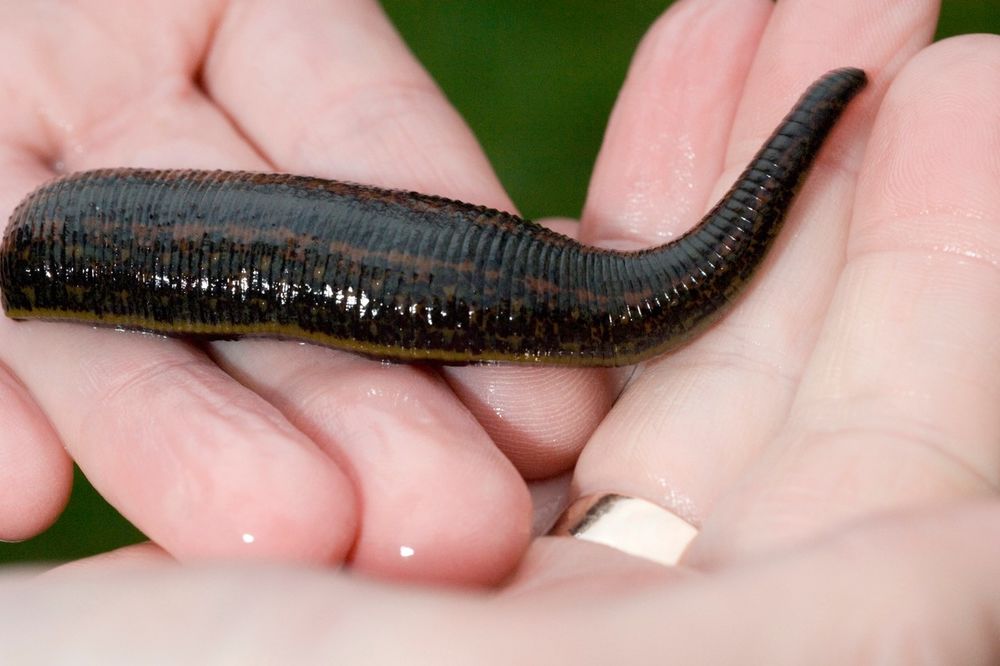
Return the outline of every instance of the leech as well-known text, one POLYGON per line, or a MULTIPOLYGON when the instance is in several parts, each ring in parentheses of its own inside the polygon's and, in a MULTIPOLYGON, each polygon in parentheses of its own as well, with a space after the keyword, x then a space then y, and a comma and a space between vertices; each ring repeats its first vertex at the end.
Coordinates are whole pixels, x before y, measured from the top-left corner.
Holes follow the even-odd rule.
POLYGON ((691 231, 670 243, 643 251, 619 252, 589 247, 514 215, 434 196, 300 176, 216 171, 109 169, 71 174, 36 189, 16 208, 0 249, 0 287, 3 308, 11 318, 75 321, 176 335, 215 338, 266 336, 294 339, 396 360, 453 363, 499 361, 592 366, 629 365, 672 350, 718 319, 743 289, 771 247, 794 196, 832 126, 867 79, 861 70, 846 67, 826 74, 809 88, 722 200, 691 231))

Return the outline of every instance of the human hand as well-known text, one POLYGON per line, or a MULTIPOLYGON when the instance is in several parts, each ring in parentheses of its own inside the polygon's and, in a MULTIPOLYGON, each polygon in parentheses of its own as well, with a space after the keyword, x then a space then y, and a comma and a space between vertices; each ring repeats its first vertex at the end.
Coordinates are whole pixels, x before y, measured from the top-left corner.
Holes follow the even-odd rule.
MULTIPOLYGON (((546 656, 549 661, 642 663, 656 660, 842 663, 893 657, 906 664, 915 656, 947 663, 990 663, 997 658, 998 508, 992 498, 996 483, 996 378, 997 236, 990 214, 998 204, 995 117, 1000 46, 987 37, 950 40, 913 57, 929 38, 937 6, 930 2, 877 11, 860 1, 836 4, 836 13, 801 3, 717 3, 683 3, 656 27, 640 53, 613 121, 586 213, 586 239, 604 242, 651 231, 672 199, 687 191, 694 209, 708 202, 726 142, 710 136, 707 108, 737 117, 726 172, 737 168, 814 72, 845 63, 868 68, 874 80, 836 132, 789 219, 788 235, 745 300, 730 317, 688 349, 645 367, 599 430, 578 466, 576 486, 580 493, 611 490, 647 497, 700 517, 704 529, 681 568, 658 568, 592 545, 561 539, 539 541, 500 599, 381 588, 321 572, 106 572, 94 583, 52 575, 27 588, 38 602, 7 625, 28 641, 33 627, 62 627, 50 613, 101 588, 109 617, 150 617, 174 650, 209 618, 225 618, 205 634, 204 646, 231 635, 258 650, 306 650, 308 655, 433 660, 489 655, 506 662, 546 656), (691 180, 659 195, 639 170, 649 154, 687 134, 691 180), (695 68, 713 73, 670 106, 668 76, 696 78, 695 68), (727 34, 726 52, 699 51, 717 34, 727 34), (625 206, 626 227, 613 227, 616 196, 625 206), (879 98, 906 62, 883 104, 879 98), (302 622, 288 622, 290 608, 302 622)), ((677 166, 659 158, 653 173, 674 174, 677 166)), ((104 645, 126 649, 118 631, 104 645)), ((130 552, 148 566, 148 547, 130 552)))
MULTIPOLYGON (((4 321, 0 321, 0 402, 6 427, 0 435, 0 539, 25 538, 51 522, 68 495, 71 456, 105 497, 157 543, 182 560, 247 557, 286 561, 343 562, 384 577, 492 583, 512 569, 528 541, 531 515, 523 477, 543 477, 567 469, 618 391, 607 373, 535 368, 445 368, 388 365, 315 347, 269 341, 222 342, 204 346, 76 326, 4 321)), ((426 191, 509 209, 509 203, 469 131, 394 33, 375 2, 114 3, 93 1, 81 3, 7 3, 0 11, 5 59, 0 76, 13 94, 0 123, 0 212, 4 219, 25 193, 57 172, 115 165, 234 168, 298 172, 426 191)))

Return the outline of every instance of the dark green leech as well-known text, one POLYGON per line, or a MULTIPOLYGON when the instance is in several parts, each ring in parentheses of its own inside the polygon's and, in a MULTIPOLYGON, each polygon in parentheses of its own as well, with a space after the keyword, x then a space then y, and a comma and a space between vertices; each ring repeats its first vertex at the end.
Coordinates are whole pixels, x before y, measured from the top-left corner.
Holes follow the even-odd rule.
POLYGON ((619 253, 585 246, 533 223, 502 212, 431 196, 297 176, 223 172, 111 169, 68 175, 33 192, 16 209, 0 250, 0 289, 8 317, 82 321, 172 334, 220 337, 263 335, 300 339, 386 358, 460 363, 492 360, 599 366, 631 364, 672 349, 715 320, 744 286, 769 249, 800 182, 841 111, 866 81, 857 68, 830 71, 807 91, 721 202, 691 232, 668 244, 641 252, 619 253))

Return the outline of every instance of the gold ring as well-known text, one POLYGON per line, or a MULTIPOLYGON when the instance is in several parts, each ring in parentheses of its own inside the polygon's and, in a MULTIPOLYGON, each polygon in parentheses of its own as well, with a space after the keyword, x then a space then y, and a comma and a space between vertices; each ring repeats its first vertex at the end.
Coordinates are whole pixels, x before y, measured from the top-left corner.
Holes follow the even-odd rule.
POLYGON ((668 509, 647 500, 614 493, 603 493, 582 497, 571 504, 553 527, 551 535, 572 537, 605 545, 627 553, 666 565, 675 565, 698 532, 697 527, 668 509))

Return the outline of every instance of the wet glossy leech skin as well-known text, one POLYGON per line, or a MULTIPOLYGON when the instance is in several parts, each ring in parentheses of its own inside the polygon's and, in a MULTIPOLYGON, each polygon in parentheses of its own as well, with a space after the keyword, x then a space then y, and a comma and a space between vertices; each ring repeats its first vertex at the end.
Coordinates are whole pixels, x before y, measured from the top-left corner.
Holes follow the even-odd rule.
POLYGON ((617 252, 585 246, 515 215, 433 196, 299 176, 213 171, 110 169, 70 174, 35 190, 16 208, 0 248, 0 291, 7 316, 17 319, 69 320, 177 335, 231 338, 248 335, 297 339, 385 358, 453 363, 504 361, 590 366, 630 365, 674 348, 718 318, 745 286, 772 244, 801 180, 848 102, 866 83, 863 71, 848 68, 828 72, 808 89, 722 200, 691 231, 670 243, 643 251, 617 252))

